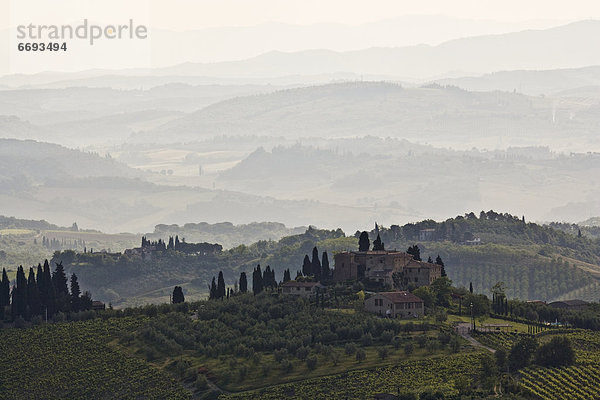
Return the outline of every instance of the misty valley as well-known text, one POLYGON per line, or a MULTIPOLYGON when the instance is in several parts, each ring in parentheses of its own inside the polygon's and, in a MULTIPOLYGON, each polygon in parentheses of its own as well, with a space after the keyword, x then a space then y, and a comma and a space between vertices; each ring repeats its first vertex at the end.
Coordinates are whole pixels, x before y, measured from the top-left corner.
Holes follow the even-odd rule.
POLYGON ((566 23, 471 20, 431 16, 406 16, 361 24, 280 24, 177 30, 149 27, 154 67, 52 69, 53 58, 36 73, 8 73, 0 77, 0 399, 345 399, 414 400, 445 399, 582 400, 600 398, 600 97, 599 20, 579 20, 566 23), (387 45, 411 35, 440 42, 387 45), (201 51, 232 55, 198 62, 201 51), (347 43, 343 48, 301 47, 321 43, 347 43), (379 36, 379 46, 362 45, 379 36))

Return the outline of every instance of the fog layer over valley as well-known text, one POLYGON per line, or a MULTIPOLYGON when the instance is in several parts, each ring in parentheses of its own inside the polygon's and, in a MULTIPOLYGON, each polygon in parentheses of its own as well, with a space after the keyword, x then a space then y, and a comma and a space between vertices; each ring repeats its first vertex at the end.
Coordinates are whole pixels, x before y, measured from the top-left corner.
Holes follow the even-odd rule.
POLYGON ((464 38, 426 46, 385 47, 339 52, 322 49, 290 53, 272 52, 243 60, 209 64, 187 63, 159 69, 94 70, 71 73, 49 72, 32 75, 9 75, 0 78, 0 134, 2 138, 0 181, 3 214, 23 218, 45 219, 68 227, 75 220, 80 226, 110 232, 149 232, 157 225, 228 221, 238 224, 275 220, 288 226, 316 226, 351 231, 371 226, 374 220, 387 225, 429 218, 442 219, 472 210, 493 209, 510 211, 532 220, 577 222, 600 215, 597 180, 600 164, 600 73, 591 49, 600 22, 591 20, 545 29, 464 38))

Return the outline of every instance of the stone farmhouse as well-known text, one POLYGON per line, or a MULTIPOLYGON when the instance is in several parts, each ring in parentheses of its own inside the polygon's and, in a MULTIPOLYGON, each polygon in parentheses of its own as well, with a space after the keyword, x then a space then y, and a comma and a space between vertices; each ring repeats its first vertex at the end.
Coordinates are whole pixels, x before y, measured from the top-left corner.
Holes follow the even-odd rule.
POLYGON ((402 318, 419 317, 424 315, 424 302, 420 298, 409 292, 402 291, 400 292, 380 292, 368 298, 364 301, 365 310, 369 312, 393 318, 399 317, 402 318))
POLYGON ((324 290, 326 288, 318 282, 309 282, 289 281, 281 284, 282 290, 282 294, 287 295, 291 295, 298 296, 304 298, 308 298, 324 290))
POLYGON ((332 280, 341 281, 367 279, 374 282, 378 282, 389 288, 397 287, 403 289, 407 289, 409 285, 418 287, 429 285, 436 279, 441 277, 441 265, 414 260, 411 254, 394 250, 379 250, 375 251, 340 252, 334 256, 335 267, 332 280), (393 277, 395 272, 397 277, 396 286, 393 277))

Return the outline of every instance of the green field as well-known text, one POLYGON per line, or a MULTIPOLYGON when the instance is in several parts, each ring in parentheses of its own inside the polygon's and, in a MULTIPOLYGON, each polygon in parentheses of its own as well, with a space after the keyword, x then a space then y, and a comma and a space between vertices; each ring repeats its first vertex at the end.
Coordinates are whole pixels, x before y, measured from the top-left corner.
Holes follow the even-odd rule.
POLYGON ((433 357, 420 360, 404 360, 389 366, 351 371, 346 373, 311 379, 306 379, 296 383, 272 386, 264 389, 236 394, 221 396, 220 399, 279 399, 286 398, 311 399, 339 399, 356 398, 367 399, 378 393, 414 392, 418 393, 429 390, 442 392, 446 395, 457 395, 458 391, 456 382, 459 377, 466 377, 470 382, 479 372, 479 360, 481 353, 474 352, 462 354, 433 357))
POLYGON ((188 399, 191 395, 174 380, 167 375, 144 362, 115 350, 109 346, 109 341, 120 332, 130 330, 144 322, 139 318, 122 318, 106 320, 98 319, 82 322, 60 323, 38 326, 27 329, 0 329, 0 368, 2 372, 0 391, 0 399, 105 399, 109 398, 132 399, 188 399))

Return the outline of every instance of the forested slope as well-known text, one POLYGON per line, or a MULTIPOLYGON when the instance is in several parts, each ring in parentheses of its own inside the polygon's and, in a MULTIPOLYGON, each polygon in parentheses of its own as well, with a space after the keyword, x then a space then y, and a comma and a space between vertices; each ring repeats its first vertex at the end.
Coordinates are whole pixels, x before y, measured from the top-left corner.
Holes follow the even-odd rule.
MULTIPOLYGON (((419 244, 422 258, 441 256, 446 266, 447 273, 457 286, 468 286, 472 282, 476 292, 487 293, 494 284, 502 280, 506 285, 508 298, 552 300, 570 293, 580 293, 584 299, 597 301, 594 290, 582 290, 595 282, 600 273, 599 259, 600 247, 598 240, 572 234, 525 221, 521 218, 491 211, 477 216, 473 213, 439 222, 428 220, 413 224, 378 228, 387 249, 406 250, 409 245, 419 244), (425 229, 433 229, 428 240, 419 240, 420 232, 425 229), (481 245, 469 245, 465 242, 474 238, 481 238, 481 245)), ((262 240, 250 245, 241 245, 215 254, 195 255, 174 251, 156 252, 149 257, 104 253, 79 253, 71 251, 56 252, 52 261, 63 262, 67 271, 77 273, 84 290, 89 290, 101 300, 112 302, 116 305, 139 304, 146 302, 166 301, 174 285, 183 286, 186 295, 196 299, 206 297, 210 280, 222 270, 226 284, 233 286, 242 271, 248 273, 259 263, 263 268, 269 265, 276 271, 276 280, 282 280, 284 270, 289 269, 294 277, 297 270, 301 270, 304 255, 310 255, 315 245, 320 252, 327 251, 333 268, 333 256, 336 251, 357 250, 357 236, 346 237, 343 231, 309 228, 302 234, 284 237, 278 241, 262 240)), ((372 230, 371 241, 377 236, 372 230)))

